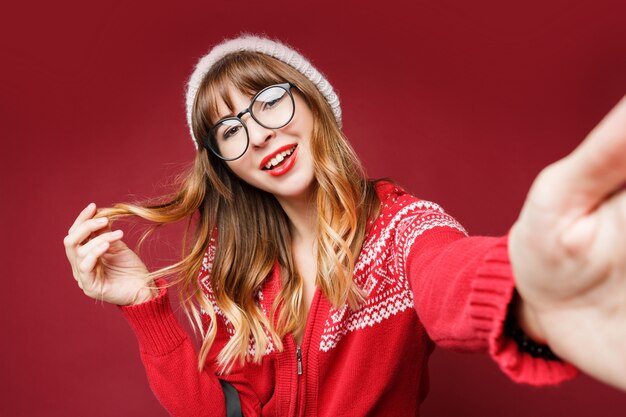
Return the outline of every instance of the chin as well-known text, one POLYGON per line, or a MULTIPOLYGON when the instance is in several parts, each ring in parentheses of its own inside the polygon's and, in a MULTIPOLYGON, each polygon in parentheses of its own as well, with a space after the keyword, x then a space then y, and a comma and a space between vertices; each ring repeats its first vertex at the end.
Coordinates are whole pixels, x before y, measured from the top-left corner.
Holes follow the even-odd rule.
POLYGON ((304 178, 300 176, 295 176, 288 179, 281 185, 280 190, 276 190, 272 193, 278 198, 305 198, 311 195, 315 189, 315 180, 312 176, 304 178))

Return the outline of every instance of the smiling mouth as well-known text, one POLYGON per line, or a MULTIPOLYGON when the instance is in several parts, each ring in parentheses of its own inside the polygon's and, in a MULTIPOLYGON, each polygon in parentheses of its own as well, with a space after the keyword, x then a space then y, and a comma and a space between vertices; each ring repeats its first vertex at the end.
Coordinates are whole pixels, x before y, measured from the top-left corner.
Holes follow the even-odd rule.
POLYGON ((282 166, 286 162, 296 149, 297 145, 294 145, 293 147, 277 154, 261 169, 266 170, 271 170, 278 167, 282 166))

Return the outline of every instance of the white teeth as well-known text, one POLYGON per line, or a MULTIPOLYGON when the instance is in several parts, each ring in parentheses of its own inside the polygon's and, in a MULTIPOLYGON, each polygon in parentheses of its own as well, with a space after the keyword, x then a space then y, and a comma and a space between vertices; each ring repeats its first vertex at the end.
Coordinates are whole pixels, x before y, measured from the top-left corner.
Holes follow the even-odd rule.
POLYGON ((281 162, 288 156, 292 154, 295 149, 295 145, 294 147, 286 151, 284 151, 278 154, 267 163, 264 167, 266 169, 270 169, 274 166, 281 162))

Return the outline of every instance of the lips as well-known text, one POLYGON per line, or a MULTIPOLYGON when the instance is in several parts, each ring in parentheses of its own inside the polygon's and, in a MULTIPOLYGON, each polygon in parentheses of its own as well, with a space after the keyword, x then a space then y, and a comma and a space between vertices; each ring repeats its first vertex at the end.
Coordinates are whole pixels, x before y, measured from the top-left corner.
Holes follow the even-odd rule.
POLYGON ((263 158, 260 164, 260 169, 267 169, 266 167, 273 161, 272 165, 275 165, 279 163, 284 159, 289 156, 286 154, 292 154, 295 149, 297 148, 297 144, 289 144, 279 148, 275 151, 263 158))
POLYGON ((285 161, 280 163, 276 166, 266 171, 271 175, 275 177, 281 176, 289 172, 296 162, 298 154, 298 149, 299 148, 295 147, 291 155, 287 157, 285 161))

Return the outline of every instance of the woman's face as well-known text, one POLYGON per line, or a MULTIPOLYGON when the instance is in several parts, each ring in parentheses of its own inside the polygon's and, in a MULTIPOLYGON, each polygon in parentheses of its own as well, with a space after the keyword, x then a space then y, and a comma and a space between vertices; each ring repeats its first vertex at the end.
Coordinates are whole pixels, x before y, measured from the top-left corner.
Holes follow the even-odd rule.
MULTIPOLYGON (((258 124, 248 113, 242 116, 242 120, 246 125, 249 138, 249 146, 245 153, 238 159, 226 162, 229 168, 240 178, 247 183, 257 188, 273 194, 280 201, 284 201, 305 198, 309 196, 314 181, 313 164, 310 148, 311 137, 313 130, 313 115, 307 103, 296 89, 291 88, 295 104, 294 116, 288 124, 279 129, 268 129, 258 124), (280 155, 284 158, 280 163, 280 155)), ((230 94, 236 114, 250 106, 252 96, 245 95, 231 87, 230 94)), ((219 119, 229 116, 233 116, 224 102, 218 104, 219 119)))

